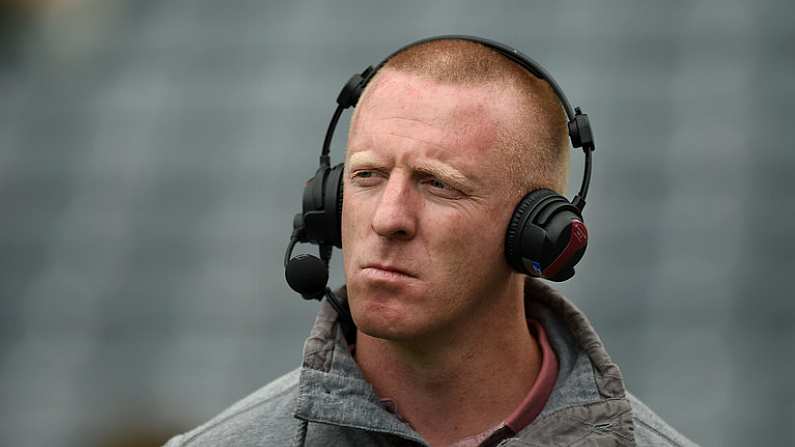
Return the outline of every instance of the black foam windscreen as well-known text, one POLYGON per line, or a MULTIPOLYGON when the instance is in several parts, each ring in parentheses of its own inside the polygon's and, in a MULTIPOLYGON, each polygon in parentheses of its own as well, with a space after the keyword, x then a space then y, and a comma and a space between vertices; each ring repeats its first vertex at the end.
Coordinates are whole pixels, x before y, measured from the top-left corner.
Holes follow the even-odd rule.
POLYGON ((285 275, 288 285, 305 299, 321 299, 325 292, 329 277, 328 267, 321 259, 315 256, 307 254, 302 254, 290 259, 285 267, 285 275))

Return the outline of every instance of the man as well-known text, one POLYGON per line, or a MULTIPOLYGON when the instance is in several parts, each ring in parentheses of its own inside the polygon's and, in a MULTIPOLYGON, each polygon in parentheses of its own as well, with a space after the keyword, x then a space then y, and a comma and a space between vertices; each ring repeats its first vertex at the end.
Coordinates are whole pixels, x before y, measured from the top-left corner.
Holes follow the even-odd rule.
POLYGON ((464 39, 439 39, 412 46, 393 56, 369 81, 352 118, 344 171, 341 234, 347 287, 344 291, 355 326, 355 337, 345 338, 334 309, 325 301, 305 347, 303 366, 257 391, 202 427, 171 440, 170 446, 249 445, 429 445, 433 446, 526 445, 692 445, 624 389, 621 375, 583 314, 554 290, 510 267, 505 254, 506 232, 517 204, 528 191, 545 188, 564 193, 568 166, 567 122, 557 96, 548 84, 489 47, 464 39))

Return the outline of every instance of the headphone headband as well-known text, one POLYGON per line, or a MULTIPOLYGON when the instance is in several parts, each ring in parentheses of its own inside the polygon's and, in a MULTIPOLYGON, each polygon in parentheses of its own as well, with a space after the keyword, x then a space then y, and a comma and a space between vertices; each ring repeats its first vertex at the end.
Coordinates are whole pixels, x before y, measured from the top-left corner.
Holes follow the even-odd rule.
POLYGON ((404 46, 393 52, 378 64, 369 74, 365 80, 364 87, 381 68, 392 58, 398 54, 412 47, 430 42, 442 40, 463 40, 478 43, 496 51, 522 67, 538 78, 547 81, 555 92, 564 108, 569 120, 574 118, 575 113, 567 98, 557 83, 547 71, 538 63, 526 55, 515 49, 501 43, 491 40, 475 36, 465 35, 441 35, 419 40, 404 46))

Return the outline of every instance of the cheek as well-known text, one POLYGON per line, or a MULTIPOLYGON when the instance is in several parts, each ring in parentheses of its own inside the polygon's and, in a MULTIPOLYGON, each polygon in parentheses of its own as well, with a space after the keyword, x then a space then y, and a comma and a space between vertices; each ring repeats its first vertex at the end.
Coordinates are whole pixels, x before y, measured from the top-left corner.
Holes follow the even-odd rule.
POLYGON ((343 207, 341 215, 341 234, 342 256, 344 268, 347 273, 348 267, 348 261, 352 259, 354 248, 353 243, 356 239, 353 226, 352 224, 356 221, 349 206, 346 205, 347 199, 343 194, 343 207))
MULTIPOLYGON (((344 193, 343 194, 343 204, 341 216, 341 232, 343 249, 352 242, 356 240, 355 236, 358 226, 358 224, 361 220, 361 212, 360 207, 354 206, 349 194, 344 193)), ((346 184, 343 190, 348 189, 346 184)))
POLYGON ((430 247, 431 254, 444 252, 448 273, 465 279, 471 277, 480 277, 492 266, 497 267, 504 255, 504 241, 508 217, 503 217, 504 211, 495 209, 472 216, 460 217, 445 225, 438 224, 438 228, 444 228, 445 236, 439 240, 440 244, 436 248, 430 247))
POLYGON ((345 205, 346 201, 343 197, 343 206, 341 214, 341 240, 343 252, 351 239, 349 236, 350 234, 351 227, 350 223, 354 221, 350 215, 351 213, 348 206, 345 205))
POLYGON ((341 215, 341 235, 343 262, 346 270, 348 263, 354 261, 360 248, 364 244, 367 237, 367 232, 370 224, 368 207, 363 201, 344 193, 343 198, 343 207, 341 215))

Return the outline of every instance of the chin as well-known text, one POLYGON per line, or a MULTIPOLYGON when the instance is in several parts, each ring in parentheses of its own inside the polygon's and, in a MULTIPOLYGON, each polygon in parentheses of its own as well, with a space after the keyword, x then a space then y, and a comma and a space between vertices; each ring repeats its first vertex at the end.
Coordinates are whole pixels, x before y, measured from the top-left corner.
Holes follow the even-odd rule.
POLYGON ((410 318, 414 313, 399 303, 387 303, 370 300, 364 303, 354 300, 351 306, 351 312, 355 323, 359 331, 371 337, 381 339, 396 341, 403 341, 415 338, 422 333, 421 323, 410 318))
POLYGON ((359 332, 372 338, 391 341, 403 341, 411 338, 405 332, 393 327, 384 327, 380 325, 374 325, 364 322, 360 324, 357 322, 357 328, 359 332))

